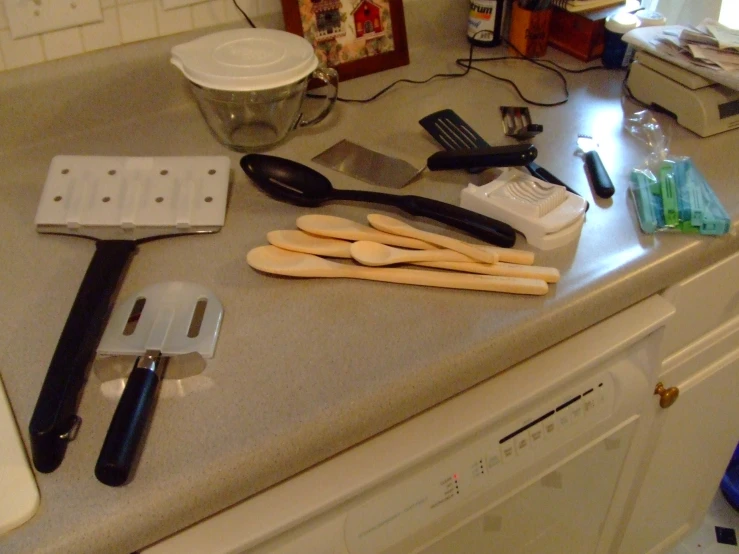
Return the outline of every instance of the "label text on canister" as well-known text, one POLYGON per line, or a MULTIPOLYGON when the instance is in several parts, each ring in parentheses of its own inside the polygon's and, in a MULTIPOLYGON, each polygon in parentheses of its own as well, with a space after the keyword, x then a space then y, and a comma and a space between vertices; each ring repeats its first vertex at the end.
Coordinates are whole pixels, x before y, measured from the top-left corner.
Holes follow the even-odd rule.
POLYGON ((495 31, 497 0, 471 0, 467 34, 469 38, 481 42, 493 42, 495 39, 495 31))

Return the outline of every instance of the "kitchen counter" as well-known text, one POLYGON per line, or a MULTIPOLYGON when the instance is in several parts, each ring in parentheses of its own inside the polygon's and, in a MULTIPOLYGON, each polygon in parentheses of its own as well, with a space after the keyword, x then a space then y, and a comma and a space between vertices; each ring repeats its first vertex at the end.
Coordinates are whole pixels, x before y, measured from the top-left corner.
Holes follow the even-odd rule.
MULTIPOLYGON (((138 470, 129 485, 112 489, 97 482, 92 471, 117 401, 102 394, 100 380, 91 373, 80 403, 81 427, 60 468, 50 474, 36 474, 42 502, 36 515, 25 525, 0 537, 1 552, 127 554, 261 491, 479 383, 738 250, 739 195, 735 132, 701 139, 661 116, 675 154, 691 155, 733 218, 735 228, 723 238, 641 233, 627 192, 628 172, 648 154, 644 146, 622 130, 621 71, 568 74, 570 102, 554 108, 531 107, 533 119, 545 128, 533 141, 539 151, 538 161, 592 202, 579 242, 547 253, 528 247, 521 236, 515 247, 536 251, 536 264, 559 267, 563 278, 543 298, 350 281, 277 278, 254 272, 245 262, 246 251, 265 242, 268 230, 294 227, 296 218, 312 211, 274 201, 256 190, 237 165, 241 156, 218 144, 210 134, 179 74, 168 62, 169 47, 190 38, 180 35, 6 73, 0 83, 0 181, 5 201, 0 205, 2 313, 0 317, 0 372, 27 448, 28 426, 46 370, 95 245, 80 238, 36 234, 33 219, 51 158, 58 154, 163 156, 168 155, 230 155, 233 173, 226 225, 217 235, 173 238, 140 246, 117 296, 121 300, 150 283, 189 279, 212 289, 224 305, 225 315, 215 356, 205 370, 211 386, 184 396, 159 400, 138 470), (603 147, 601 154, 617 189, 612 200, 594 200, 579 158, 574 155, 577 133, 597 133, 603 147)), ((474 71, 463 78, 441 78, 423 85, 402 84, 370 104, 340 103, 325 122, 297 133, 270 153, 308 163, 329 177, 337 188, 375 188, 310 162, 310 158, 344 138, 420 165, 438 148, 417 121, 438 109, 453 108, 492 144, 504 144, 498 106, 523 104, 510 87, 474 71)), ((428 36, 444 9, 411 2, 405 5, 412 65, 342 83, 340 97, 366 98, 398 78, 423 79, 436 72, 458 72, 453 59, 469 54, 464 34, 464 9, 449 19, 460 23, 443 37, 428 36)), ((532 100, 553 101, 563 97, 557 76, 520 61, 485 62, 485 70, 513 79, 532 100)), ((485 182, 485 175, 428 171, 402 191, 456 203, 467 181, 485 182)), ((367 205, 335 203, 314 211, 363 221, 369 212, 400 214, 367 205)), ((550 49, 548 57, 575 67, 576 61, 550 49)), ((440 231, 432 221, 412 221, 424 229, 440 231)), ((481 53, 503 56, 503 48, 481 53)))

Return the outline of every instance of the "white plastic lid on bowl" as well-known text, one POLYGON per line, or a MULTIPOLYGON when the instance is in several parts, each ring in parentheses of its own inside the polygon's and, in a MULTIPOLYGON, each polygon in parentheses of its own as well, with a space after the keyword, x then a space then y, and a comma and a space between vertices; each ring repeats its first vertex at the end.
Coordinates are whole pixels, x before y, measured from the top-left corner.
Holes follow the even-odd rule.
POLYGON ((621 11, 606 18, 605 27, 608 31, 619 34, 623 34, 640 26, 640 22, 636 15, 625 11, 621 11))
POLYGON ((319 64, 312 45, 302 37, 291 33, 270 29, 233 29, 207 35, 186 43, 174 46, 171 51, 171 62, 180 69, 187 79, 201 86, 212 89, 235 91, 252 91, 270 89, 295 83, 312 73, 319 64))
POLYGON ((661 26, 666 25, 667 21, 665 16, 658 12, 652 11, 643 10, 636 13, 637 16, 640 21, 640 27, 651 26, 661 26))

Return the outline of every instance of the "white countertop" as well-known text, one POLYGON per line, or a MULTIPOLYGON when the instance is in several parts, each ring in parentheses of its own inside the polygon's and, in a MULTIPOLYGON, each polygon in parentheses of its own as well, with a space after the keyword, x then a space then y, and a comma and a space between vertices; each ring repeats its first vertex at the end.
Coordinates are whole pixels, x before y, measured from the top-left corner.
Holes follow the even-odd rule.
MULTIPOLYGON (((238 167, 239 154, 226 150, 212 138, 176 69, 167 63, 169 48, 184 38, 158 40, 12 72, 0 84, 0 181, 5 201, 0 206, 0 258, 7 267, 1 274, 0 371, 28 450, 28 426, 48 364, 95 245, 88 240, 37 234, 32 221, 49 164, 55 154, 118 155, 230 155, 234 176, 225 227, 218 235, 174 238, 141 245, 117 296, 121 299, 151 283, 182 278, 211 288, 224 304, 225 314, 216 354, 206 370, 214 386, 180 398, 160 398, 135 479, 123 488, 108 488, 97 481, 92 472, 116 402, 103 396, 96 376, 91 374, 78 409, 83 423, 59 470, 36 475, 41 495, 40 509, 28 523, 0 538, 0 551, 7 552, 129 553, 285 479, 460 392, 738 250, 739 196, 735 132, 702 139, 662 117, 676 154, 691 155, 735 221, 733 233, 722 238, 641 234, 627 192, 628 172, 647 155, 642 146, 622 130, 621 72, 594 72, 567 76, 571 99, 563 107, 530 109, 534 120, 545 128, 533 141, 540 153, 537 161, 592 201, 578 244, 537 255, 537 264, 559 267, 563 279, 544 297, 525 297, 342 280, 299 280, 266 276, 248 268, 244 255, 273 229, 293 228, 296 216, 323 212, 362 221, 372 211, 397 215, 378 207, 345 203, 329 204, 313 212, 271 200, 256 189, 238 167), (574 155, 578 132, 597 133, 603 145, 602 156, 618 191, 610 201, 593 200, 580 159, 574 155)), ((503 144, 498 106, 522 104, 510 87, 475 72, 461 79, 438 79, 421 86, 402 85, 370 104, 340 104, 323 124, 299 132, 272 152, 310 165, 328 176, 337 188, 373 188, 310 162, 313 156, 345 138, 421 165, 438 148, 417 121, 438 109, 452 108, 492 144, 503 144)), ((399 77, 422 79, 437 71, 456 72, 454 59, 468 54, 462 19, 458 32, 429 42, 423 26, 437 15, 417 12, 420 2, 406 7, 412 65, 343 83, 340 97, 367 97, 399 77)), ((486 62, 486 70, 515 79, 529 96, 551 101, 562 95, 557 77, 519 62, 486 62)), ((402 191, 456 203, 470 176, 460 171, 426 173, 402 191)), ((575 66, 575 61, 550 49, 550 57, 575 66)), ((439 225, 416 219, 418 227, 439 231, 439 225)), ((518 248, 530 248, 519 237, 518 248)))

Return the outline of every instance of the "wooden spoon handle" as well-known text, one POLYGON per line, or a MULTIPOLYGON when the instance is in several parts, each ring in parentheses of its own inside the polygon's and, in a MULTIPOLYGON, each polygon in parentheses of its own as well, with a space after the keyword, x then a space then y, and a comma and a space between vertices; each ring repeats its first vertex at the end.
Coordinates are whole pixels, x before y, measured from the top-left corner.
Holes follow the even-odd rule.
MULTIPOLYGON (((431 250, 411 250, 404 252, 402 256, 398 254, 398 259, 394 263, 436 262, 464 262, 481 265, 489 265, 476 262, 473 258, 454 250, 440 248, 431 250)), ((497 252, 493 254, 497 263, 498 256, 497 252)))
POLYGON ((559 281, 560 274, 557 268, 527 265, 511 264, 503 262, 495 264, 468 263, 462 262, 432 262, 412 262, 416 265, 479 274, 500 276, 519 277, 531 279, 541 279, 548 283, 555 283, 559 281))
POLYGON ((548 292, 548 285, 544 280, 502 276, 477 275, 460 273, 452 273, 441 271, 429 271, 399 268, 348 266, 344 266, 337 271, 337 277, 343 277, 386 282, 445 288, 487 291, 500 292, 516 294, 543 295, 548 292))
POLYGON ((529 265, 534 264, 534 253, 529 251, 510 248, 502 248, 493 246, 481 245, 476 245, 477 247, 489 252, 497 254, 499 262, 505 262, 514 264, 529 265))
POLYGON ((247 261, 253 268, 266 273, 297 277, 340 278, 349 278, 436 287, 501 292, 519 294, 542 295, 548 293, 548 285, 544 280, 499 276, 480 275, 439 271, 398 268, 378 268, 336 263, 316 256, 286 251, 274 246, 259 246, 247 252, 247 261))
POLYGON ((366 229, 335 229, 328 226, 323 226, 315 223, 315 218, 310 218, 310 216, 302 216, 297 219, 296 223, 297 227, 305 232, 315 235, 330 238, 353 241, 362 240, 367 240, 389 245, 413 249, 427 250, 436 248, 435 246, 426 242, 415 239, 384 232, 367 226, 366 229))
POLYGON ((462 253, 477 261, 487 263, 494 263, 496 260, 496 256, 489 252, 465 242, 446 236, 420 230, 398 220, 394 220, 393 224, 385 226, 384 222, 393 219, 386 216, 378 216, 378 214, 370 214, 367 216, 370 224, 374 227, 382 231, 411 238, 418 239, 462 253))

